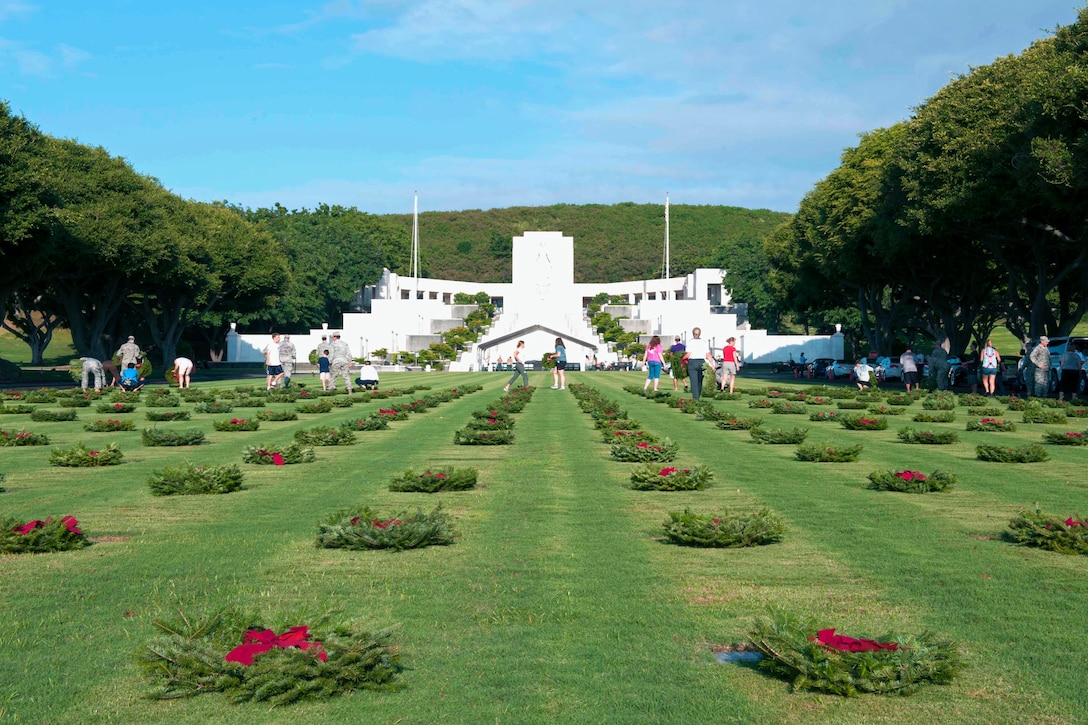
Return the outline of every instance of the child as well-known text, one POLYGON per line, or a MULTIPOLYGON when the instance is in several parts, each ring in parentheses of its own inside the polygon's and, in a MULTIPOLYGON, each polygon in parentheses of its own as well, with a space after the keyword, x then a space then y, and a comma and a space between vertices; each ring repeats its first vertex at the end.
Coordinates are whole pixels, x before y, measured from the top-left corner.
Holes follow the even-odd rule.
POLYGON ((853 370, 858 389, 863 390, 869 386, 871 376, 874 370, 865 359, 859 359, 853 370))
POLYGON ((326 350, 320 350, 318 361, 319 373, 319 377, 321 381, 323 391, 328 390, 328 386, 332 381, 330 360, 326 350))

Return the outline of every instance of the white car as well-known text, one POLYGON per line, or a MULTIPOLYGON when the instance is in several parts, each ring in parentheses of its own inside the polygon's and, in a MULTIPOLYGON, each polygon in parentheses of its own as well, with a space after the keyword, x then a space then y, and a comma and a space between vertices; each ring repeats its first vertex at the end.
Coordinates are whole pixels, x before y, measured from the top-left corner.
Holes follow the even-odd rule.
POLYGON ((837 360, 831 364, 832 376, 831 374, 832 379, 843 377, 852 378, 854 363, 847 360, 837 360))
POLYGON ((875 366, 879 380, 902 380, 902 369, 899 362, 888 357, 884 356, 877 359, 877 363, 875 366))

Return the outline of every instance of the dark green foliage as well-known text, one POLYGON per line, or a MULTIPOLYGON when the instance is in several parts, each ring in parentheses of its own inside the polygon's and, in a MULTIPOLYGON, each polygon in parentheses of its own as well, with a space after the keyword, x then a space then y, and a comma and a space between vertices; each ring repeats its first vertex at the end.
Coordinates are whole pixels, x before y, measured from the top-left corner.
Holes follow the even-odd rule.
POLYGON ((792 414, 803 415, 807 414, 806 404, 799 402, 778 400, 773 403, 772 414, 792 414))
POLYGON ((625 462, 670 462, 675 460, 680 447, 667 438, 656 444, 644 441, 632 441, 628 440, 614 441, 611 446, 610 454, 615 460, 625 462))
POLYGON ((296 647, 276 648, 256 656, 248 667, 235 662, 227 662, 224 657, 242 642, 247 631, 271 628, 276 632, 285 631, 298 622, 273 623, 229 609, 201 618, 190 618, 182 614, 174 621, 157 620, 153 624, 163 633, 141 646, 136 656, 139 667, 152 683, 151 698, 173 699, 220 691, 232 702, 268 702, 276 707, 303 700, 325 699, 359 690, 388 690, 396 688, 396 676, 401 671, 398 648, 390 643, 391 629, 370 633, 354 622, 332 623, 328 614, 306 623, 310 628, 310 641, 319 642, 328 659, 323 662, 312 649, 304 650, 296 647))
POLYGON ((197 413, 216 414, 222 414, 232 412, 234 404, 220 401, 207 401, 197 403, 193 406, 193 411, 197 413))
POLYGON ((323 548, 366 549, 389 549, 397 551, 435 545, 449 545, 455 542, 455 534, 450 517, 439 506, 428 513, 418 508, 414 514, 400 512, 392 516, 379 516, 368 507, 357 507, 330 515, 325 521, 319 524, 316 545, 323 548))
POLYGON ((284 464, 314 463, 316 457, 312 448, 304 448, 296 440, 285 446, 266 446, 262 447, 246 446, 243 452, 243 462, 261 465, 275 465, 275 455, 281 456, 284 464))
POLYGON ((170 408, 179 407, 181 400, 179 396, 174 394, 167 388, 153 388, 147 395, 144 401, 145 405, 149 407, 161 407, 170 408))
POLYGON ((896 642, 899 649, 862 652, 841 651, 822 644, 814 639, 821 626, 811 620, 801 621, 780 612, 769 618, 758 618, 747 638, 764 656, 760 666, 774 675, 790 681, 795 690, 816 690, 844 696, 857 696, 864 693, 909 695, 915 693, 925 684, 949 684, 965 665, 955 642, 940 639, 930 632, 909 636, 887 634, 874 638, 879 642, 896 642))
POLYGON ((56 402, 60 407, 67 408, 85 408, 90 406, 90 400, 82 397, 58 397, 56 402))
POLYGON ((713 515, 698 515, 687 509, 682 512, 670 512, 663 524, 666 537, 671 543, 689 546, 724 548, 738 548, 768 544, 780 541, 786 530, 785 524, 779 515, 769 509, 765 508, 750 512, 734 512, 725 510, 713 515))
POLYGON ((287 411, 263 410, 256 414, 258 419, 264 421, 290 421, 297 420, 298 416, 296 412, 292 410, 287 411))
POLYGON ((988 445, 980 445, 976 447, 977 458, 982 461, 1008 463, 1034 463, 1049 460, 1049 455, 1043 447, 1037 444, 1031 444, 1026 446, 1016 447, 1011 447, 988 445))
POLYGON ((913 416, 913 421, 916 422, 943 423, 952 422, 955 420, 955 413, 952 411, 941 411, 937 412, 919 412, 913 416))
POLYGON ((846 415, 839 418, 841 425, 846 429, 855 431, 868 430, 887 430, 888 424, 886 419, 878 416, 874 417, 862 415, 846 415))
POLYGON ((946 490, 956 484, 956 477, 954 473, 937 470, 926 476, 917 471, 906 471, 894 472, 886 470, 869 473, 870 488, 875 490, 917 493, 923 493, 946 490))
POLYGON ((455 431, 453 442, 457 445, 505 445, 513 443, 514 435, 510 429, 486 430, 479 430, 466 427, 455 431))
POLYGON ((200 445, 205 441, 205 436, 202 431, 195 429, 180 431, 152 428, 144 428, 141 435, 143 446, 148 447, 164 446, 169 447, 200 445))
POLYGON ((746 418, 742 417, 730 416, 725 419, 716 422, 717 427, 726 430, 750 430, 762 425, 763 419, 759 417, 750 417, 746 418))
POLYGON ((1051 444, 1056 445, 1079 446, 1088 445, 1088 433, 1084 432, 1073 431, 1059 432, 1049 431, 1043 434, 1044 441, 1051 444))
POLYGON ((809 413, 809 420, 816 422, 826 422, 839 420, 843 415, 842 411, 832 410, 825 411, 820 411, 809 413))
POLYGON ((1013 538, 1020 544, 1037 547, 1067 555, 1088 555, 1088 529, 1080 515, 1075 513, 1064 520, 1035 511, 1020 511, 1009 523, 1013 538))
POLYGON ((969 431, 1003 431, 1008 432, 1015 431, 1016 427, 1013 422, 998 418, 984 418, 978 421, 968 421, 965 428, 969 431))
POLYGON ((48 445, 50 441, 47 435, 23 430, 17 431, 10 431, 0 430, 0 447, 11 446, 27 446, 48 445))
POLYGON ((345 446, 357 444, 357 440, 353 432, 349 429, 321 426, 305 430, 296 431, 294 435, 296 441, 303 445, 314 446, 345 446))
POLYGON ((93 422, 84 423, 84 430, 91 432, 110 432, 131 431, 135 429, 134 421, 128 420, 109 419, 103 420, 100 419, 93 422))
POLYGON ((48 518, 38 526, 21 535, 13 529, 29 523, 26 521, 5 517, 0 519, 0 554, 35 553, 45 553, 72 550, 87 547, 91 543, 75 524, 74 519, 69 526, 70 516, 59 519, 48 518))
POLYGON ((340 425, 341 429, 351 431, 366 431, 385 430, 389 428, 388 417, 380 414, 375 414, 365 418, 361 418, 345 422, 340 425))
POLYGON ((51 465, 65 467, 99 467, 119 464, 123 458, 123 454, 114 442, 101 449, 89 449, 80 441, 67 449, 52 449, 49 461, 51 465))
POLYGON ((900 441, 910 444, 927 444, 942 445, 956 443, 958 440, 958 434, 954 431, 949 430, 941 431, 921 431, 909 427, 900 429, 897 433, 897 436, 900 441))
POLYGON ((989 407, 972 407, 968 409, 968 414, 972 416, 985 417, 999 417, 1005 412, 1005 408, 994 406, 989 407))
POLYGON ((797 447, 795 454, 798 460, 809 462, 850 462, 857 461, 863 448, 861 444, 836 446, 822 445, 811 443, 802 443, 797 447))
POLYGON ((867 402, 855 400, 845 400, 837 402, 837 407, 842 410, 862 410, 867 409, 869 404, 867 402))
POLYGON ((423 474, 416 474, 412 469, 408 469, 400 476, 392 480, 389 485, 389 491, 433 493, 445 491, 459 491, 472 489, 476 486, 478 473, 476 468, 461 468, 445 467, 426 470, 423 474))
POLYGON ((1067 420, 1064 410, 1046 409, 1034 402, 1023 408, 1023 423, 1064 424, 1067 420))
POLYGON ((296 405, 296 412, 306 414, 321 414, 330 412, 333 406, 330 401, 324 400, 317 402, 301 402, 296 405))
POLYGON ((922 402, 922 407, 926 410, 935 411, 933 410, 947 411, 954 410, 956 406, 956 399, 954 395, 948 394, 938 394, 927 396, 922 402))
POLYGON ((217 431, 232 432, 245 432, 258 430, 260 425, 259 420, 255 418, 234 418, 214 421, 213 426, 217 431))
POLYGON ((659 464, 648 463, 632 471, 630 478, 630 488, 638 490, 682 491, 701 490, 711 484, 713 477, 713 473, 708 467, 700 466, 690 469, 680 469, 672 466, 663 467, 659 464))
POLYGON ((137 407, 131 402, 114 401, 101 403, 96 408, 97 413, 110 414, 123 414, 133 412, 137 407))
POLYGON ((190 411, 181 411, 169 410, 159 411, 147 410, 144 417, 149 421, 157 422, 172 421, 183 421, 190 420, 191 416, 190 411))
POLYGON ((30 419, 36 422, 59 422, 72 421, 76 419, 76 409, 57 410, 47 409, 36 409, 31 412, 30 419))
POLYGON ((210 466, 197 466, 187 461, 179 465, 165 467, 148 478, 147 482, 154 496, 204 494, 223 494, 241 490, 243 475, 237 464, 210 466))
POLYGON ((750 436, 754 442, 762 444, 797 444, 803 442, 807 436, 808 432, 808 428, 794 428, 789 430, 755 427, 749 430, 750 436))
POLYGON ((35 409, 34 406, 25 404, 6 404, 1 406, 0 407, 0 415, 5 414, 28 414, 33 413, 35 409))

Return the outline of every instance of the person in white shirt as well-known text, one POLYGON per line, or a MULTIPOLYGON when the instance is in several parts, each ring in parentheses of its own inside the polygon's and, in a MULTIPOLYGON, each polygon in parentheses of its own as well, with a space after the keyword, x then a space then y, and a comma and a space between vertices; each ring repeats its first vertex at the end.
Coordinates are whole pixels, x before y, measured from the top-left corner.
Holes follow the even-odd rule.
POLYGON ((377 390, 379 382, 378 372, 370 360, 366 360, 360 368, 359 377, 356 381, 358 385, 369 390, 377 390))
POLYGON ((875 369, 869 365, 865 359, 859 359, 853 370, 856 382, 859 390, 863 390, 869 386, 871 377, 875 369))
POLYGON ((272 333, 272 342, 266 346, 263 351, 266 367, 266 387, 269 391, 277 385, 284 375, 280 354, 280 333, 272 333))
POLYGON ((692 332, 693 337, 687 342, 686 351, 688 357, 687 368, 692 396, 696 400, 700 399, 702 389, 703 367, 704 363, 709 363, 712 370, 714 365, 714 359, 711 352, 708 341, 701 338, 701 328, 695 327, 692 332))

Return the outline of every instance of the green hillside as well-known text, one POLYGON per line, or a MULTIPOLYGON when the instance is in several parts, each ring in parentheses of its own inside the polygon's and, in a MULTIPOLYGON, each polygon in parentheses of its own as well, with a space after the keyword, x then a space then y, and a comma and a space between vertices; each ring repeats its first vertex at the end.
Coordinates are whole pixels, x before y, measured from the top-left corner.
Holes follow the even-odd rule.
MULTIPOLYGON (((661 271, 665 226, 663 205, 624 203, 612 205, 561 205, 447 212, 426 212, 419 214, 421 264, 426 277, 484 282, 510 281, 510 250, 512 238, 527 231, 559 231, 574 238, 576 282, 609 282, 658 277, 661 271)), ((724 246, 743 239, 762 238, 791 215, 785 213, 723 206, 670 205, 671 273, 675 276, 701 266, 712 266, 724 246)), ((387 220, 402 220, 410 240, 411 215, 387 215, 387 220)))

